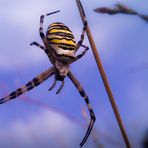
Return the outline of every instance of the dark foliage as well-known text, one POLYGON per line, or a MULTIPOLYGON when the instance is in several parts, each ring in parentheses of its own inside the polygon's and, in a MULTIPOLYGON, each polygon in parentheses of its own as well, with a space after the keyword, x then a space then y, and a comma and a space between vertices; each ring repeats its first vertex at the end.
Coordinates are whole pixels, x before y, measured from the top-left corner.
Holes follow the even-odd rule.
POLYGON ((144 136, 144 138, 142 142, 142 144, 143 148, 148 148, 148 130, 147 130, 144 136))

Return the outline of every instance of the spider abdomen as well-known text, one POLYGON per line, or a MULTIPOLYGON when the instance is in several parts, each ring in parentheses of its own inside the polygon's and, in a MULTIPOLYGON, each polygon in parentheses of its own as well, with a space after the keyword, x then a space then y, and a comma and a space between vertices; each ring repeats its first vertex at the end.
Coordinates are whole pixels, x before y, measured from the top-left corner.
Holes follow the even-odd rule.
POLYGON ((73 58, 75 53, 76 48, 76 44, 74 36, 71 30, 66 26, 62 23, 58 22, 54 23, 52 23, 48 28, 46 35, 46 37, 50 45, 54 50, 58 56, 58 57, 62 57, 63 60, 67 60, 69 58, 73 58))

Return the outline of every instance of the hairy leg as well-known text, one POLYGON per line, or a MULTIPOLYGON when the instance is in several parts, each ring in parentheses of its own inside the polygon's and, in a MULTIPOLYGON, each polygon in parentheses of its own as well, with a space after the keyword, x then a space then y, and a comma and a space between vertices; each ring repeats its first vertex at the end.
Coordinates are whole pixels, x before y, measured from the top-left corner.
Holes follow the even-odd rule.
POLYGON ((31 43, 30 46, 34 45, 40 48, 45 51, 46 49, 46 48, 35 41, 31 43))
POLYGON ((87 25, 87 21, 85 17, 85 20, 83 24, 83 28, 82 33, 80 39, 77 44, 76 48, 76 52, 82 44, 84 40, 84 36, 86 31, 87 25))
POLYGON ((40 18, 40 24, 39 33, 42 40, 45 45, 47 44, 47 40, 46 39, 43 31, 43 27, 44 17, 51 15, 55 13, 60 12, 58 11, 60 10, 49 13, 45 15, 41 15, 40 18))
POLYGON ((36 77, 34 78, 30 81, 20 88, 19 88, 16 90, 12 92, 7 96, 1 99, 0 100, 0 104, 4 103, 10 100, 14 99, 19 96, 30 90, 39 85, 44 81, 54 74, 55 74, 56 70, 55 66, 54 66, 50 68, 46 71, 42 73, 36 77))
POLYGON ((80 94, 84 99, 89 111, 91 119, 90 120, 89 126, 85 135, 81 143, 80 142, 80 147, 82 147, 84 145, 88 138, 90 134, 94 124, 96 118, 93 110, 90 104, 90 102, 87 95, 86 94, 84 90, 79 82, 71 72, 70 73, 69 71, 68 76, 75 86, 79 92, 80 94))

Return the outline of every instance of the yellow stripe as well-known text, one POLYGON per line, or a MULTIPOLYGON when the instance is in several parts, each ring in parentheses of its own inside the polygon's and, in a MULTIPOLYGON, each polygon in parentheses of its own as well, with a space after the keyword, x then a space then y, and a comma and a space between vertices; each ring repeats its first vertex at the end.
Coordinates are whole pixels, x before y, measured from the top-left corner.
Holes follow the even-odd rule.
POLYGON ((53 29, 48 32, 50 33, 65 33, 73 35, 71 31, 65 30, 60 29, 62 30, 54 29, 53 29))
POLYGON ((72 46, 76 46, 76 42, 75 44, 72 40, 61 39, 63 40, 56 39, 51 40, 52 43, 60 44, 61 43, 67 44, 72 46))
POLYGON ((50 40, 52 40, 52 38, 56 38, 60 40, 64 39, 63 38, 67 40, 71 40, 75 43, 76 42, 74 38, 66 37, 68 36, 63 37, 59 35, 51 34, 53 35, 47 35, 47 38, 50 40))

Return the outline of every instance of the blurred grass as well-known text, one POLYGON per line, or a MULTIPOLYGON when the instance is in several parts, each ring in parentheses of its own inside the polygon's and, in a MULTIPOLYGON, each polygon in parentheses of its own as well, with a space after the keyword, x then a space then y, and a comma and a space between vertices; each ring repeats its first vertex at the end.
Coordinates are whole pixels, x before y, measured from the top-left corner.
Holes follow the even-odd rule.
POLYGON ((120 14, 118 13, 129 15, 135 15, 139 17, 143 20, 147 22, 148 24, 148 15, 145 15, 138 12, 137 11, 130 8, 122 4, 118 3, 112 8, 106 7, 95 8, 94 11, 97 13, 107 14, 111 15, 120 14))

